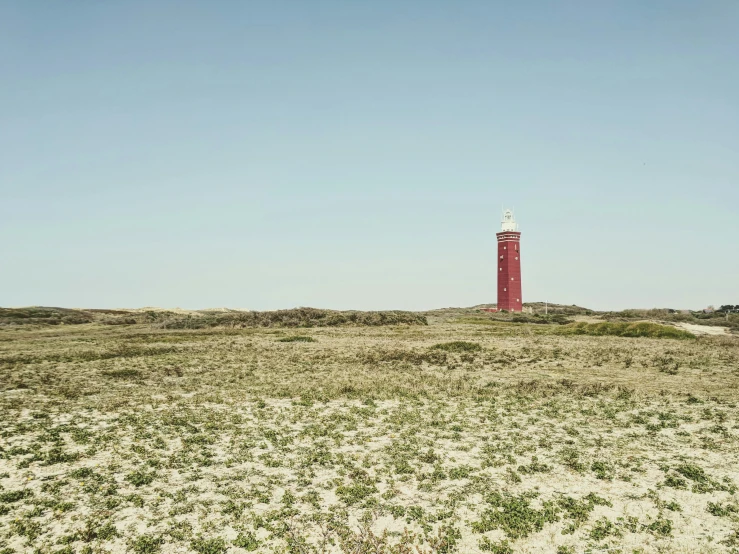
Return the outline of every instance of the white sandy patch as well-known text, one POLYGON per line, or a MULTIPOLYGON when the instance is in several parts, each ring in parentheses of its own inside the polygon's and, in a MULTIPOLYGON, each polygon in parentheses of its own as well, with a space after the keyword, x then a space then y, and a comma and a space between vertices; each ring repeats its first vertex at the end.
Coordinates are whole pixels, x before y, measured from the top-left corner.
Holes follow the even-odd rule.
POLYGON ((707 326, 680 322, 675 324, 678 327, 685 330, 690 332, 696 335, 724 335, 728 334, 728 329, 725 327, 711 326, 707 326))

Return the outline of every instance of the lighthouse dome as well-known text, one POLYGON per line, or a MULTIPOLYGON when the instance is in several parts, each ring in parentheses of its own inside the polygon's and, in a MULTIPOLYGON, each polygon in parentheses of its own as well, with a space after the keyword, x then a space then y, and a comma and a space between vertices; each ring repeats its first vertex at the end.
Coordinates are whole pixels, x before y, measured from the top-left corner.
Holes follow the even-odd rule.
POLYGON ((514 218, 513 211, 509 209, 506 209, 503 214, 503 217, 501 229, 503 232, 510 231, 514 232, 518 230, 518 227, 516 223, 514 218))

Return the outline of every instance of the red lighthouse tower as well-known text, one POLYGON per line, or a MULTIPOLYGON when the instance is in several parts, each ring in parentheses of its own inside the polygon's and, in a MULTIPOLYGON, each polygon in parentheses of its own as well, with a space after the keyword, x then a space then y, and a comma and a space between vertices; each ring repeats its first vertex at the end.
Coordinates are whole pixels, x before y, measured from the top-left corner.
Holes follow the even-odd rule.
POLYGON ((497 311, 504 310, 515 312, 522 312, 522 297, 520 259, 520 233, 513 216, 513 212, 508 209, 504 211, 501 232, 497 233, 498 249, 498 290, 497 311))

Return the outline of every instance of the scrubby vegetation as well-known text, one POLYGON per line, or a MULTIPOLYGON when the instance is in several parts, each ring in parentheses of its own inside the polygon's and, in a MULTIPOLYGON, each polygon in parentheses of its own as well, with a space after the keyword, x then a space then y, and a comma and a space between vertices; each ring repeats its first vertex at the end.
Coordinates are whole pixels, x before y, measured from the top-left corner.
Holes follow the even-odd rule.
MULTIPOLYGON (((727 336, 664 341, 659 327, 634 337, 610 331, 639 322, 606 322, 596 333, 574 334, 583 324, 535 324, 498 321, 482 325, 451 314, 452 323, 433 318, 429 325, 319 326, 291 330, 280 325, 172 329, 157 321, 111 326, 101 324, 5 326, 0 332, 0 553, 194 552, 235 554, 245 552, 414 554, 484 552, 678 552, 730 552, 739 546, 739 337, 727 336)), ((219 318, 215 313, 192 316, 219 318)))
POLYGON ((123 310, 91 309, 85 310, 49 307, 27 307, 25 308, 0 308, 0 327, 5 326, 34 325, 38 326, 75 325, 94 323, 98 323, 106 325, 129 325, 162 322, 177 316, 174 312, 163 310, 123 310))
POLYGON ((289 336, 278 339, 279 342, 317 342, 314 338, 310 336, 300 335, 292 335, 294 336, 289 336))
MULTIPOLYGON (((524 309, 529 311, 530 314, 575 316, 578 315, 592 315, 596 313, 592 310, 587 308, 575 305, 566 305, 553 303, 537 302, 525 302, 523 305, 524 309)), ((480 304, 471 308, 477 310, 491 308, 495 308, 496 304, 480 304)))
POLYGON ((549 325, 565 325, 575 322, 562 314, 548 315, 520 313, 498 312, 494 313, 482 312, 476 313, 460 313, 458 317, 447 318, 448 321, 459 323, 487 325, 508 324, 522 324, 549 325))
POLYGON ((495 305, 486 304, 468 308, 450 308, 425 312, 383 311, 376 312, 340 311, 306 308, 261 312, 230 310, 172 311, 155 309, 133 310, 72 309, 43 307, 12 308, 0 308, 0 326, 36 325, 41 326, 73 325, 94 323, 115 326, 154 324, 171 329, 182 329, 284 327, 382 326, 387 325, 426 325, 431 321, 489 324, 507 323, 547 325, 569 325, 579 319, 598 318, 608 321, 624 323, 642 321, 664 324, 687 323, 701 325, 725 327, 739 335, 739 309, 734 305, 727 304, 712 312, 687 312, 670 309, 626 310, 619 312, 597 312, 583 307, 554 304, 525 303, 525 313, 485 312, 484 309, 495 305))
POLYGON ((378 326, 393 325, 427 325, 427 319, 423 314, 404 311, 339 311, 309 308, 299 308, 264 312, 227 310, 219 311, 192 311, 184 314, 163 310, 78 310, 59 308, 31 307, 18 309, 0 308, 0 325, 52 325, 98 323, 108 325, 158 324, 162 327, 170 329, 204 329, 211 328, 288 327, 378 326))
POLYGON ((624 337, 640 337, 681 339, 696 338, 692 333, 670 326, 647 322, 626 323, 620 322, 609 322, 591 323, 579 322, 567 325, 556 330, 558 334, 566 334, 600 336, 610 335, 624 337))
POLYGON ((15 325, 43 325, 78 324, 89 323, 93 321, 94 317, 91 313, 78 310, 74 310, 61 308, 43 307, 28 307, 15 309, 9 308, 0 308, 0 326, 15 325))
POLYGON ((567 316, 588 315, 592 315, 596 313, 595 311, 584 307, 573 305, 565 305, 553 303, 535 302, 524 302, 524 307, 533 311, 534 314, 563 315, 567 316))
POLYGON ((477 352, 483 350, 479 343, 464 341, 453 341, 451 342, 439 343, 433 346, 432 348, 449 352, 477 352))
POLYGON ((164 322, 163 327, 170 329, 199 329, 217 327, 241 328, 256 327, 315 327, 360 326, 409 325, 427 325, 426 317, 413 312, 393 311, 362 312, 358 311, 338 311, 309 308, 296 308, 292 309, 263 312, 233 312, 198 315, 189 315, 173 318, 164 322))
POLYGON ((617 312, 608 312, 599 315, 604 319, 618 321, 641 320, 650 320, 662 322, 678 322, 702 325, 727 327, 735 331, 739 331, 739 314, 733 310, 733 306, 727 305, 725 310, 720 310, 707 313, 696 311, 680 311, 672 309, 660 309, 640 310, 634 309, 617 312))

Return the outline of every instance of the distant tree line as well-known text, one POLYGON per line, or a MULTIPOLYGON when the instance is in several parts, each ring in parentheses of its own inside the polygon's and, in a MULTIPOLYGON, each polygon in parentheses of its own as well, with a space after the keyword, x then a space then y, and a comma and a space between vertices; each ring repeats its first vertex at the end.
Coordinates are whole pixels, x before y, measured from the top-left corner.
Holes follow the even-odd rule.
POLYGON ((723 305, 717 310, 718 312, 727 313, 739 313, 739 305, 732 305, 726 304, 728 305, 723 305))

